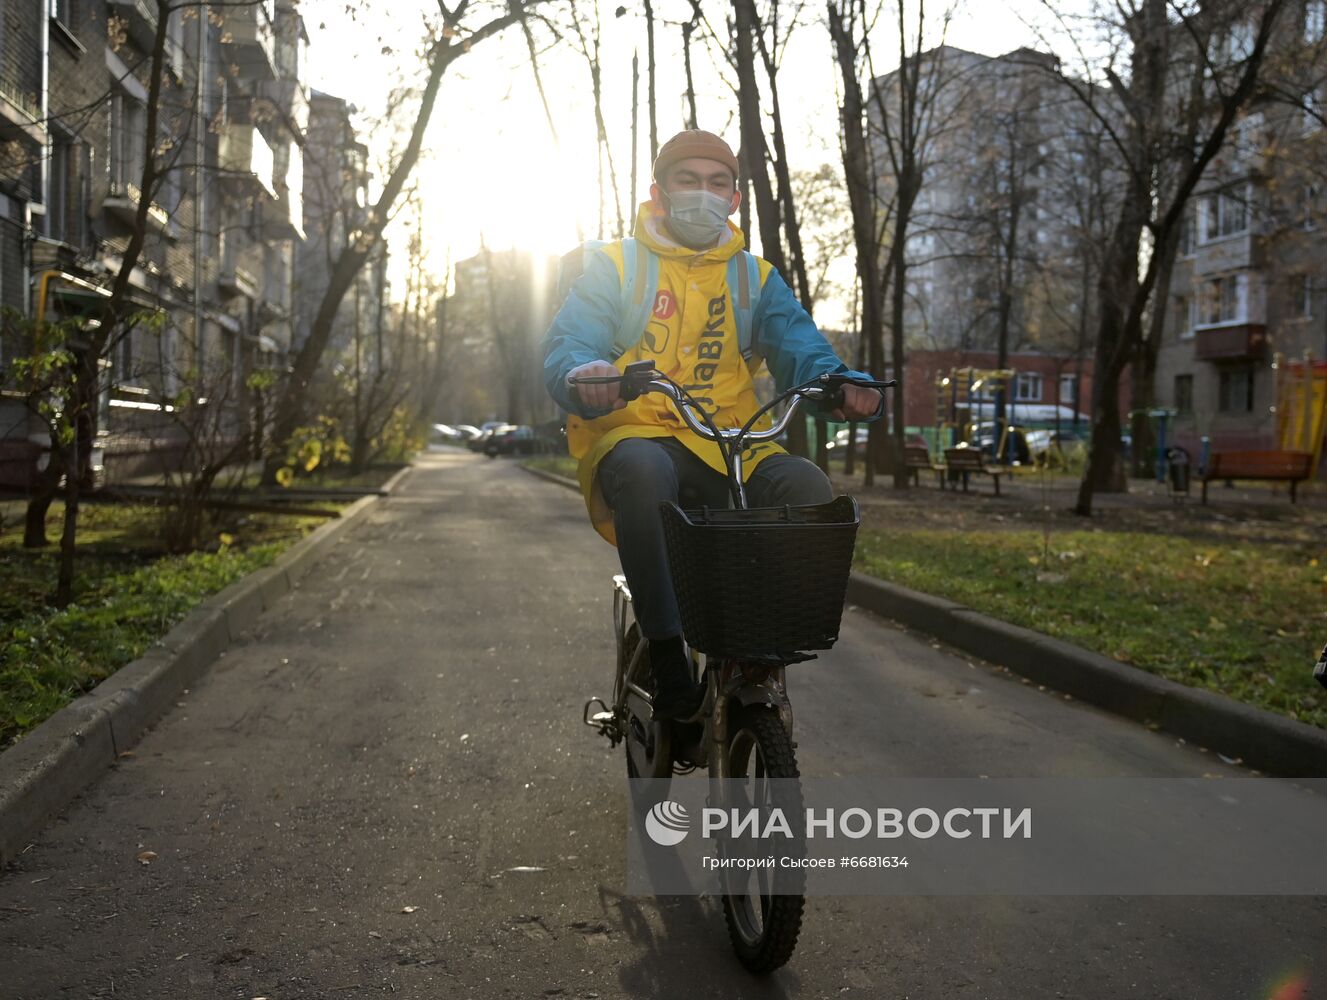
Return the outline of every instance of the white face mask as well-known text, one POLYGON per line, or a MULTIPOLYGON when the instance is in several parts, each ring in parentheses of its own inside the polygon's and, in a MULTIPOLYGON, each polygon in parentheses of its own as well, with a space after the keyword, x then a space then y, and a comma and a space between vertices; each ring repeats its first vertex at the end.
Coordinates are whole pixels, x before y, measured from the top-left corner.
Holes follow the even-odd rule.
POLYGON ((669 207, 669 225, 673 232, 683 244, 693 249, 700 249, 712 247, 727 229, 727 219, 731 209, 731 197, 725 197, 706 190, 688 190, 665 194, 669 207))

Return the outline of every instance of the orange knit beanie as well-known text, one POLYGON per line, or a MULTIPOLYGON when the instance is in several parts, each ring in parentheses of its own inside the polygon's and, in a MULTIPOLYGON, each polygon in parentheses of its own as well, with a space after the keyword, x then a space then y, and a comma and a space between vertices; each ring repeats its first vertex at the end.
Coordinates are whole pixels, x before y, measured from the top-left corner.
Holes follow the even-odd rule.
POLYGON ((727 143, 717 135, 707 131, 697 129, 679 132, 661 146, 653 165, 653 175, 656 181, 675 163, 684 159, 696 157, 714 160, 730 168, 735 178, 739 173, 738 160, 727 143))

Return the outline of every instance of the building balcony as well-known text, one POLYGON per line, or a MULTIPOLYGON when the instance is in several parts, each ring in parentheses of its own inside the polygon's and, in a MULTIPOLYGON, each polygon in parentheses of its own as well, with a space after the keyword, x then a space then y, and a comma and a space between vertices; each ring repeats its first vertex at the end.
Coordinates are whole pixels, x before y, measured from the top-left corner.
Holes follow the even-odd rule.
POLYGON ((304 240, 302 187, 303 183, 303 164, 302 149, 291 141, 275 153, 276 167, 275 173, 277 196, 274 201, 266 202, 261 206, 263 233, 267 238, 277 240, 304 240))
POLYGON ((257 281, 251 273, 232 261, 223 261, 218 276, 218 288, 223 295, 230 296, 242 296, 251 300, 256 298, 258 293, 257 281))
POLYGON ((275 36, 268 2, 229 6, 225 9, 221 41, 227 59, 237 67, 241 78, 262 81, 270 81, 276 78, 275 36))
MULTIPOLYGON (((145 52, 150 52, 154 46, 160 8, 157 0, 109 0, 110 10, 125 22, 128 35, 137 47, 145 52)), ((168 34, 165 54, 170 67, 177 77, 182 75, 184 60, 184 49, 177 39, 168 34)))
POLYGON ((1223 360, 1259 360, 1265 352, 1267 340, 1266 327, 1261 324, 1245 323, 1218 327, 1197 327, 1194 337, 1194 357, 1200 360, 1216 361, 1223 360))
POLYGON ((23 140, 33 144, 44 146, 47 140, 47 134, 42 122, 43 118, 39 95, 36 91, 29 91, 6 72, 0 72, 0 141, 23 140))
POLYGON ((258 129, 250 124, 231 122, 225 126, 219 137, 218 148, 218 165, 223 173, 223 180, 247 193, 275 198, 273 151, 258 129))
POLYGON ((307 131, 309 118, 309 89, 306 83, 300 80, 283 78, 264 82, 259 87, 259 96, 272 104, 280 115, 284 117, 290 130, 302 140, 307 131))
MULTIPOLYGON (((142 197, 140 189, 132 183, 122 181, 112 180, 107 195, 101 204, 105 214, 123 224, 131 227, 135 225, 142 197)), ((160 233, 170 232, 170 219, 165 209, 153 203, 147 207, 146 221, 148 228, 160 233)))
POLYGON ((1195 247, 1193 258, 1194 274, 1199 275, 1216 274, 1240 269, 1261 268, 1264 257, 1262 238, 1251 230, 1241 234, 1217 239, 1195 247))

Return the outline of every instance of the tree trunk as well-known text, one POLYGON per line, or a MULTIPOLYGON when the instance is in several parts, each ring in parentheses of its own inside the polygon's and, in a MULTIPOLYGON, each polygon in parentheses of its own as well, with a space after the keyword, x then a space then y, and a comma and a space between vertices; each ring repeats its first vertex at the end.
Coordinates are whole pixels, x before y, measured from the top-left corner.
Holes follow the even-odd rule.
MULTIPOLYGON (((656 69, 654 19, 654 12, 651 0, 644 0, 647 34, 647 96, 649 125, 650 157, 652 163, 658 153, 657 109, 656 92, 656 69)), ((632 199, 637 195, 633 189, 632 199)))
POLYGON ((50 544, 45 529, 46 519, 59 486, 60 479, 63 474, 63 461, 59 458, 60 452, 53 440, 50 446, 47 467, 39 473, 35 492, 26 505, 24 539, 23 544, 25 548, 43 548, 50 544))
MULTIPOLYGON (((839 8, 832 0, 828 6, 829 28, 843 85, 843 103, 840 109, 843 140, 843 161, 853 223, 856 269, 861 296, 861 346, 872 373, 878 377, 884 372, 882 322, 883 290, 879 258, 880 251, 869 148, 865 131, 865 106, 858 74, 858 47, 851 7, 839 8)), ((864 485, 874 486, 876 466, 869 458, 865 461, 864 485)), ((850 437, 847 461, 853 463, 855 441, 850 437)), ((872 425, 872 435, 878 434, 879 423, 872 425)))
MULTIPOLYGON (((779 200, 769 175, 755 60, 755 36, 760 27, 753 0, 732 0, 735 16, 735 53, 737 70, 741 136, 747 176, 754 192, 755 206, 761 238, 761 254, 781 275, 789 273, 783 251, 779 200)), ((788 449, 790 453, 804 457, 808 456, 806 421, 798 417, 788 427, 788 449)))
POLYGON ((781 221, 778 202, 768 171, 759 92, 756 74, 753 38, 759 26, 753 0, 733 0, 736 24, 735 47, 742 146, 745 156, 746 173, 752 187, 761 239, 761 254, 782 274, 787 274, 780 229, 781 221))
POLYGON ((1152 423, 1147 412, 1155 407, 1155 377, 1160 347, 1165 331, 1174 266, 1179 246, 1179 230, 1175 228, 1159 246, 1156 285, 1152 300, 1154 304, 1148 320, 1148 330, 1139 347, 1131 369, 1132 402, 1131 437, 1133 475, 1140 477, 1151 477, 1155 475, 1155 463, 1148 460, 1148 454, 1155 446, 1152 423))
POLYGON ((829 462, 828 442, 829 424, 824 418, 817 417, 815 421, 816 436, 815 463, 828 475, 830 471, 829 462))
POLYGON ((694 130, 698 128, 697 119, 697 111, 691 57, 691 37, 698 20, 699 13, 695 13, 692 20, 682 24, 684 65, 686 85, 685 97, 687 102, 688 115, 686 125, 688 129, 694 130))

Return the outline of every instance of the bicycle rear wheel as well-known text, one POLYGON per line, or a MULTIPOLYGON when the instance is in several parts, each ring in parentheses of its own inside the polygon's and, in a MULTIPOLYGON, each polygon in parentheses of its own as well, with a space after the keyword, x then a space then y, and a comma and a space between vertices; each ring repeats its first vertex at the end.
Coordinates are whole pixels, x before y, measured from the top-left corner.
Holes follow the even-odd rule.
MULTIPOLYGON (((804 872, 799 869, 726 870, 723 903, 731 944, 744 966, 753 973, 766 975, 786 963, 793 953, 800 930, 804 903, 804 872)), ((803 798, 797 781, 780 780, 776 790, 767 779, 798 779, 799 773, 791 738, 776 714, 767 709, 747 708, 734 714, 727 752, 729 774, 733 779, 750 778, 751 805, 765 808, 777 806, 789 815, 801 815, 803 798)))

